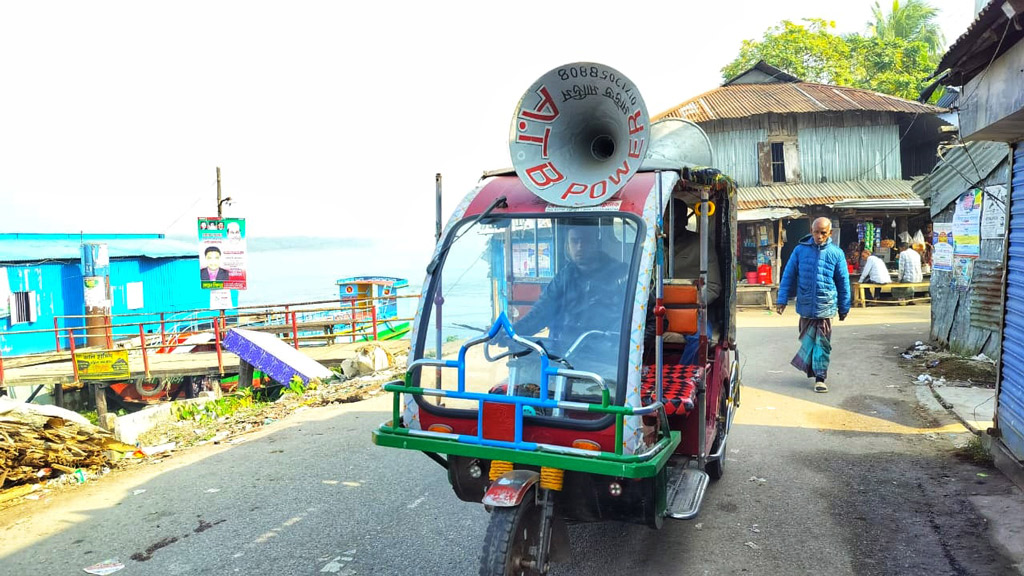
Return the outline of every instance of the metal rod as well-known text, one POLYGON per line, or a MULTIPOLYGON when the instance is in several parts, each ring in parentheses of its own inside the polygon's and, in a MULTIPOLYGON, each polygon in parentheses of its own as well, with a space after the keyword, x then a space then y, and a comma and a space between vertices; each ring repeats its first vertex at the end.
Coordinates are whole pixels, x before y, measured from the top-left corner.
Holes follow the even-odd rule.
POLYGON ((140 322, 139 326, 140 344, 143 358, 145 377, 148 378, 150 377, 150 369, 148 356, 147 352, 146 339, 143 326, 140 322))
POLYGON ((76 357, 75 346, 75 338, 73 332, 73 328, 68 328, 69 343, 69 347, 71 355, 71 360, 75 382, 79 382, 79 374, 76 357))
POLYGON ((55 316, 54 321, 54 330, 56 345, 55 351, 59 353, 61 350, 58 319, 55 316))
POLYGON ((215 347, 217 355, 218 367, 221 376, 225 375, 224 372, 221 343, 221 336, 219 322, 219 318, 214 318, 215 347))
POLYGON ((657 324, 656 337, 656 361, 655 366, 656 372, 655 376, 656 384, 656 401, 664 401, 663 392, 663 324, 662 320, 663 314, 657 314, 663 311, 663 284, 664 280, 663 259, 663 236, 664 222, 662 214, 663 199, 662 180, 662 171, 656 171, 656 185, 658 208, 657 226, 655 231, 656 257, 656 276, 655 289, 656 293, 655 308, 655 320, 657 324))
POLYGON ((293 344, 295 349, 299 349, 299 345, 297 329, 297 314, 294 310, 291 313, 291 324, 292 328, 293 344))

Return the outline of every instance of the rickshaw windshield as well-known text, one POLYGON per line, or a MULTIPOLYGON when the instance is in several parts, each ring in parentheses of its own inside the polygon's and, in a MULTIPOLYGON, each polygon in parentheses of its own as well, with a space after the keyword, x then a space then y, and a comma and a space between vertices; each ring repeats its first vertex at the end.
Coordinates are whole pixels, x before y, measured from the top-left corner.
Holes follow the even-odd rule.
MULTIPOLYGON (((537 396, 540 389, 542 352, 546 353, 551 367, 591 373, 601 378, 548 377, 549 398, 600 403, 602 380, 614 400, 619 397, 620 362, 628 347, 634 283, 640 221, 624 215, 573 214, 512 218, 494 215, 476 223, 470 218, 453 231, 449 245, 429 287, 413 358, 457 359, 462 343, 487 333, 504 312, 516 335, 536 345, 531 347, 511 339, 502 330, 489 343, 468 348, 465 361, 465 391, 537 396)), ((457 370, 425 368, 413 375, 421 388, 457 389, 457 370)), ((444 407, 477 410, 477 402, 447 398, 444 407)), ((553 410, 541 416, 568 418, 572 416, 553 410)))

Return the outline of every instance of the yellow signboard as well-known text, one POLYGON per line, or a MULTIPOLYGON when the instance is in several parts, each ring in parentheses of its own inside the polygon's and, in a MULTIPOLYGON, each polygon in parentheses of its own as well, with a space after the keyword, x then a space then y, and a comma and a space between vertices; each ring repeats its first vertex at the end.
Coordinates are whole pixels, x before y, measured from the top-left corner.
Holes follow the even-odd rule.
POLYGON ((130 373, 127 350, 114 350, 116 351, 82 352, 76 354, 77 366, 80 380, 102 380, 125 379, 130 377, 130 373))

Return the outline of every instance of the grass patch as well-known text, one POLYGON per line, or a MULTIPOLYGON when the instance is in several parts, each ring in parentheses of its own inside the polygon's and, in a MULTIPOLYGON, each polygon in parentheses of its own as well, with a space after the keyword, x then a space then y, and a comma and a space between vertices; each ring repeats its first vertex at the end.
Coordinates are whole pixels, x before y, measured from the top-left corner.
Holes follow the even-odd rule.
POLYGON ((254 392, 252 388, 245 388, 236 393, 202 403, 184 403, 175 408, 175 416, 180 421, 188 420, 198 423, 213 421, 229 416, 237 412, 257 408, 266 403, 264 399, 254 392))
POLYGON ((993 466, 993 458, 989 451, 985 448, 980 435, 973 435, 966 445, 958 449, 957 454, 963 460, 976 464, 988 466, 993 466))

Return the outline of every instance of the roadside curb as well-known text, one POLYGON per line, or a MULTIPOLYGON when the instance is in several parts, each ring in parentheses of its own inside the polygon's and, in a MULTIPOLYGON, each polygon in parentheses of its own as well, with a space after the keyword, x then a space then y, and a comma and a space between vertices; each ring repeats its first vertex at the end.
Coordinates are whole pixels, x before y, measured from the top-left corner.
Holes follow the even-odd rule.
MULTIPOLYGON (((1019 515, 1018 511, 1024 508, 1024 493, 1020 489, 1020 485, 995 462, 995 466, 1015 484, 1018 489, 1014 494, 981 496, 971 496, 969 500, 976 511, 989 522, 990 539, 1005 555, 1013 561, 1018 573, 1024 576, 1024 518, 1019 515)), ((946 401, 941 392, 930 383, 915 385, 916 396, 919 403, 926 410, 941 424, 959 423, 965 427, 965 432, 947 434, 955 447, 961 448, 977 435, 986 450, 998 459, 997 448, 992 446, 992 439, 985 430, 978 429, 968 417, 958 411, 959 404, 946 401)), ((979 397, 985 394, 981 391, 976 391, 979 397)))
POLYGON ((945 434, 951 441, 955 447, 962 448, 978 433, 965 425, 963 421, 954 411, 943 404, 930 384, 915 383, 915 392, 919 404, 929 412, 931 416, 937 420, 940 425, 945 425, 957 423, 965 426, 965 432, 951 432, 945 434))

